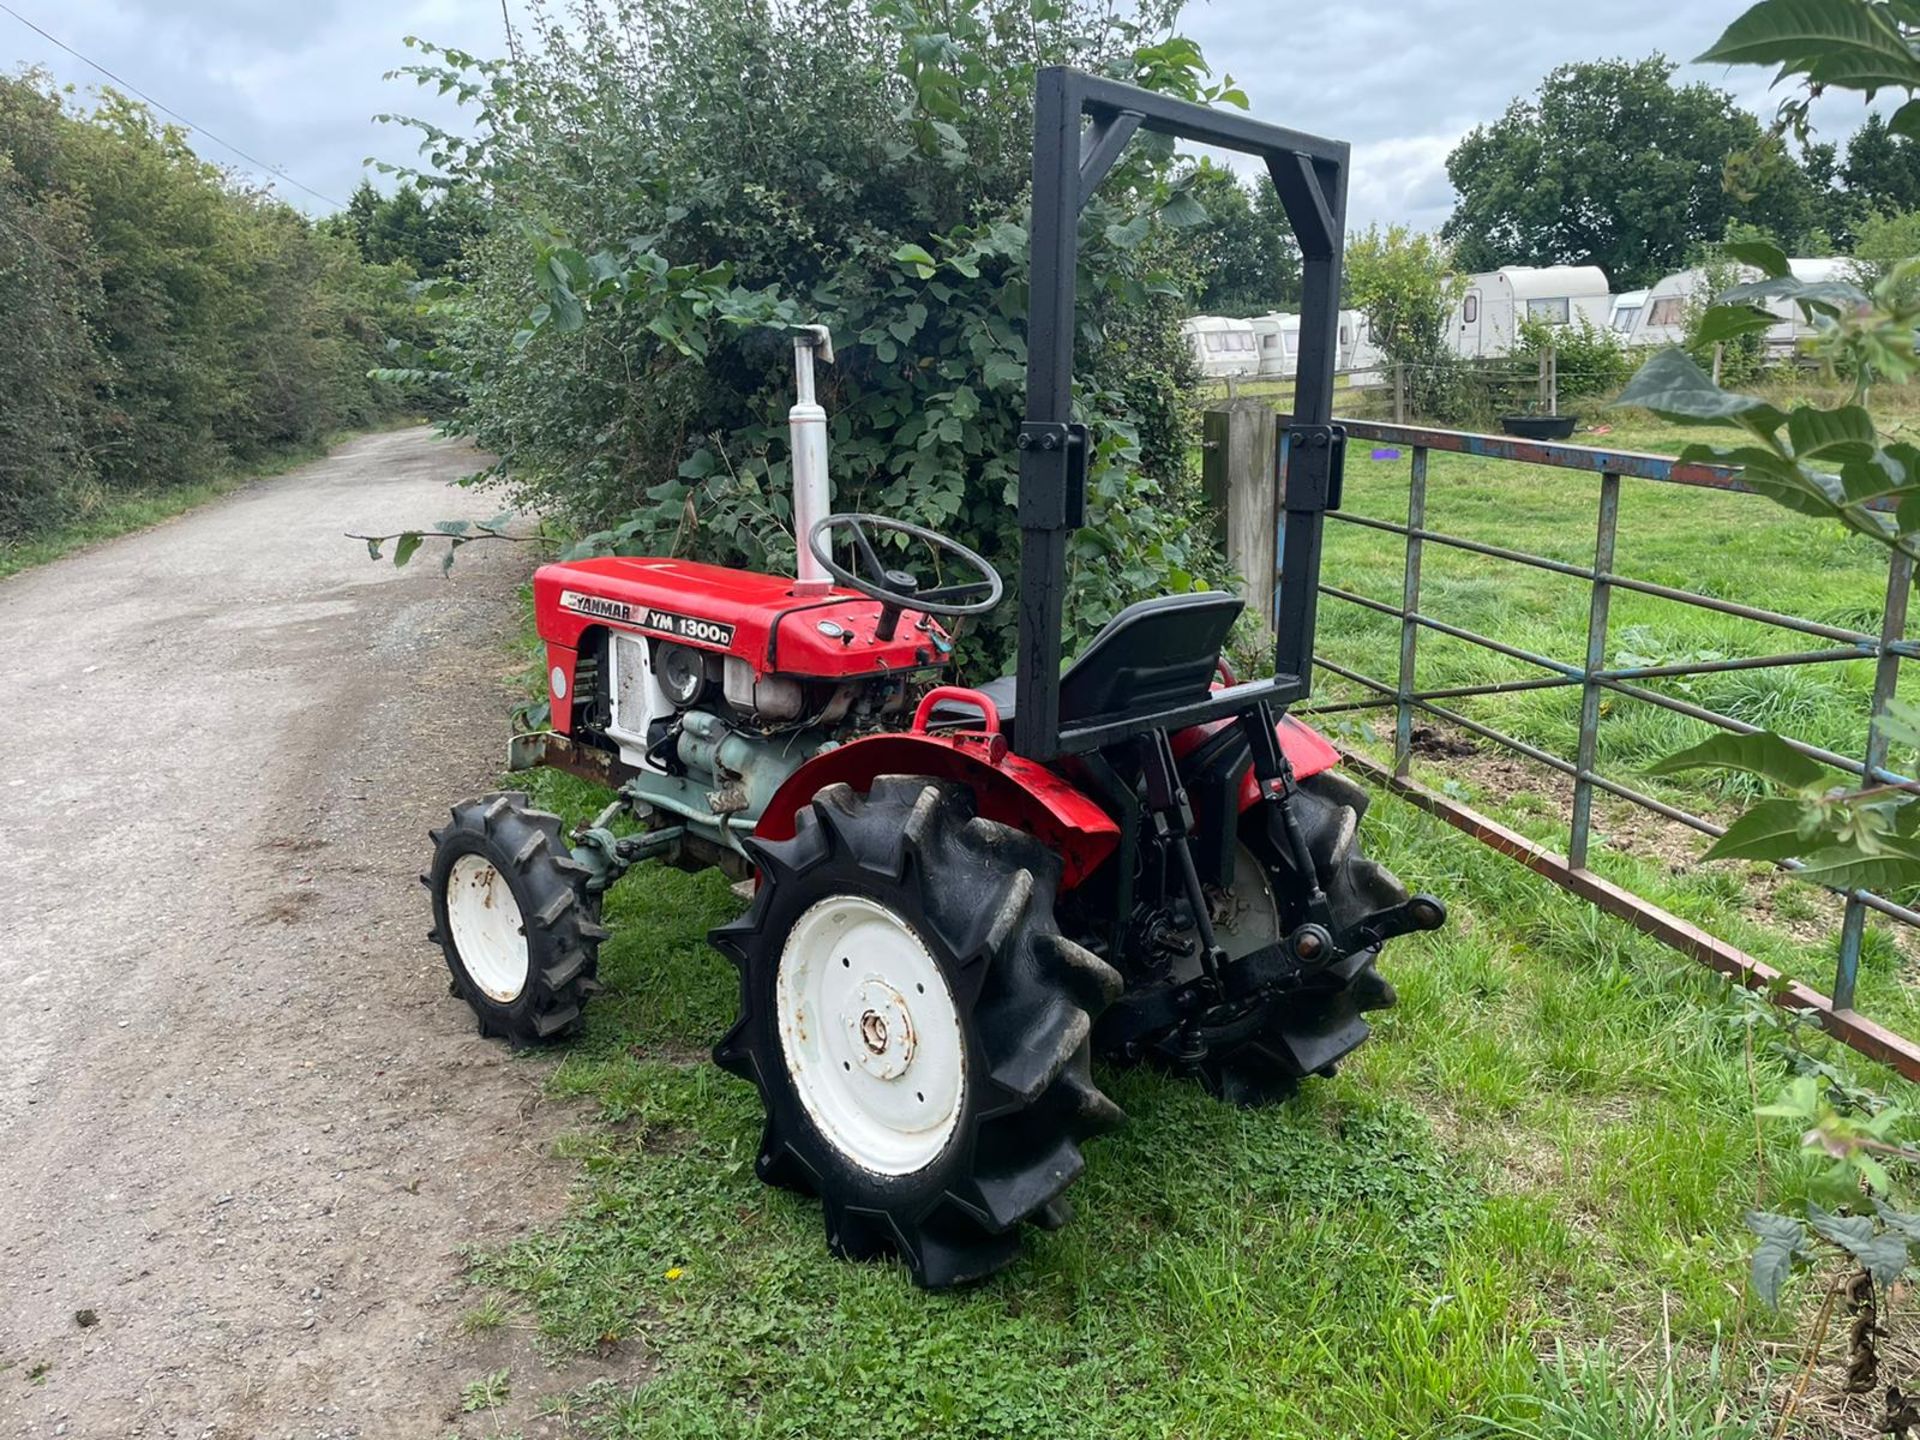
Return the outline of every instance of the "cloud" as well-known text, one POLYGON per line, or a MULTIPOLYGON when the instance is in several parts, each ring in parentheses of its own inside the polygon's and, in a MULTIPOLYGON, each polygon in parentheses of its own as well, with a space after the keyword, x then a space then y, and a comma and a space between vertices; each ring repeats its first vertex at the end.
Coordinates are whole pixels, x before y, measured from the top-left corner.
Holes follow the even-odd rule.
MULTIPOLYGON (((1737 7, 1620 0, 1574 7, 1545 0, 1347 0, 1338 4, 1248 0, 1192 0, 1182 23, 1220 70, 1232 72, 1262 118, 1351 142, 1356 150, 1349 218, 1356 229, 1375 222, 1438 225, 1452 205, 1443 162, 1453 143, 1476 124, 1490 121, 1558 64, 1662 51, 1681 59, 1706 49, 1737 7)), ((410 135, 372 122, 378 112, 411 112, 453 129, 463 121, 452 101, 381 76, 418 58, 400 43, 409 32, 487 56, 504 49, 500 8, 491 0, 10 0, 22 13, 158 100, 329 197, 344 198, 360 182, 367 154, 402 163, 415 158, 410 135)), ((0 56, 44 65, 59 79, 88 88, 102 77, 0 13, 0 56)), ((1722 85, 1764 116, 1773 105, 1761 72, 1688 66, 1682 77, 1722 85)), ((1829 138, 1842 137, 1857 124, 1863 107, 1839 98, 1823 104, 1817 118, 1829 138)), ((206 140, 195 142, 208 158, 246 168, 233 154, 206 140)), ((327 206, 282 185, 286 197, 314 211, 327 206)), ((509 0, 518 21, 526 0, 509 0)))
POLYGON ((1356 230, 1373 223, 1404 223, 1419 229, 1436 229, 1445 219, 1454 202, 1454 191, 1446 176, 1445 160, 1465 132, 1452 132, 1362 142, 1354 146, 1349 191, 1349 212, 1356 230))

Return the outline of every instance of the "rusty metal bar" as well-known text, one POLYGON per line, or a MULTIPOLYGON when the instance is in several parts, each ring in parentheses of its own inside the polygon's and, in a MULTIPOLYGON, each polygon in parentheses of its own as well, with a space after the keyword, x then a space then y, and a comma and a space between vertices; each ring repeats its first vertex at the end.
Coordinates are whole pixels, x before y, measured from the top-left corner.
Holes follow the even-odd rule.
MULTIPOLYGON (((1888 585, 1882 620, 1882 648, 1876 669, 1868 726, 1863 774, 1876 775, 1882 773, 1889 742, 1881 722, 1897 690, 1901 658, 1892 644, 1904 637, 1913 578, 1913 561, 1903 553, 1894 551, 1889 566, 1888 585)), ((1849 895, 1844 912, 1834 987, 1835 1004, 1849 1007, 1853 1004, 1864 932, 1865 906, 1861 891, 1849 895)))
MULTIPOLYGON (((1527 441, 1509 437, 1484 435, 1425 426, 1400 425, 1344 419, 1340 422, 1351 438, 1410 448, 1414 447, 1596 474, 1613 473, 1629 478, 1746 494, 1758 494, 1740 478, 1737 467, 1677 461, 1673 458, 1560 443, 1527 441)), ((1889 499, 1872 501, 1867 508, 1890 512, 1895 507, 1889 499)))
POLYGON ((1345 763, 1424 810, 1667 945, 1682 952, 1751 989, 1768 992, 1782 1008, 1813 1013, 1827 1031, 1853 1049, 1888 1064, 1909 1080, 1920 1080, 1920 1047, 1817 991, 1659 907, 1537 845, 1509 828, 1393 772, 1362 753, 1346 750, 1345 763))
MULTIPOLYGON (((1574 869, 1586 869, 1591 823, 1593 782, 1591 778, 1596 758, 1601 688, 1596 677, 1604 667, 1608 642, 1611 589, 1604 579, 1596 579, 1591 590, 1589 625, 1568 857, 1574 869)), ((1602 478, 1598 512, 1595 567, 1596 576, 1605 576, 1613 570, 1619 507, 1620 475, 1608 471, 1602 478)))
POLYGON ((1410 772, 1413 707, 1410 700, 1415 678, 1418 626, 1413 618, 1420 606, 1422 543, 1419 532, 1424 528, 1427 488, 1428 450, 1416 447, 1411 462, 1399 661, 1399 693, 1396 714, 1394 773, 1404 778, 1410 772))

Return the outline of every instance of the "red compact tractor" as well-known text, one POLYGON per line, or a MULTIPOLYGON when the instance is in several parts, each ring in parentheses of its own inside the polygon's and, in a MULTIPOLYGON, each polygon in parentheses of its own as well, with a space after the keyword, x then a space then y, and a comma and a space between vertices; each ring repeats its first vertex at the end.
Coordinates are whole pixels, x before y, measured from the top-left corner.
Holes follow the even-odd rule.
POLYGON ((793 418, 798 579, 671 559, 613 558, 549 565, 534 577, 538 622, 549 656, 553 730, 515 741, 514 768, 550 765, 605 781, 618 795, 598 821, 571 834, 513 792, 464 802, 437 834, 430 876, 436 939, 483 1032, 523 1045, 569 1036, 596 986, 600 895, 639 860, 721 870, 752 888, 749 908, 710 940, 740 971, 740 1014, 714 1059, 758 1089, 767 1117, 756 1169, 763 1180, 820 1197, 830 1248, 848 1258, 895 1254, 929 1287, 970 1281, 1010 1262, 1024 1224, 1059 1225, 1084 1142, 1123 1119, 1092 1078, 1091 1056, 1189 1073, 1226 1101, 1271 1102, 1332 1067, 1370 1034, 1365 1013, 1394 1003, 1375 961, 1389 937, 1441 925, 1445 909, 1363 856, 1356 833, 1368 796, 1336 771, 1333 747, 1283 712, 1307 694, 1324 511, 1338 504, 1345 435, 1330 420, 1348 148, 1060 68, 1042 73, 1037 90, 1027 420, 1019 434, 1021 558, 1017 673, 973 690, 946 683, 955 624, 1000 602, 1002 577, 958 541, 892 519, 828 512, 823 410, 813 403, 813 362, 832 359, 824 331, 800 336, 793 418), (1296 412, 1273 469, 1286 483, 1274 675, 1236 681, 1220 654, 1243 603, 1228 593, 1183 593, 1131 605, 1062 669, 1064 542, 1084 518, 1088 434, 1070 418, 1077 219, 1081 205, 1142 127, 1264 158, 1306 259, 1296 412), (909 554, 937 563, 936 584, 900 567, 909 554), (640 830, 617 838, 608 827, 624 813, 640 830))

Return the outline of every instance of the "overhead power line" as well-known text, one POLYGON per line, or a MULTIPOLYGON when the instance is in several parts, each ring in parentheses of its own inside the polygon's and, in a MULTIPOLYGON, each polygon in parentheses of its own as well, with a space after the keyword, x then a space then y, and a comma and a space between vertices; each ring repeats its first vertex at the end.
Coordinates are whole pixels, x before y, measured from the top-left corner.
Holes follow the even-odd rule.
POLYGON ((52 44, 100 73, 129 93, 196 132, 239 156, 249 164, 272 175, 330 205, 344 209, 344 202, 313 189, 278 167, 269 164, 154 98, 115 73, 51 34, 8 4, 0 0, 0 9, 52 44))

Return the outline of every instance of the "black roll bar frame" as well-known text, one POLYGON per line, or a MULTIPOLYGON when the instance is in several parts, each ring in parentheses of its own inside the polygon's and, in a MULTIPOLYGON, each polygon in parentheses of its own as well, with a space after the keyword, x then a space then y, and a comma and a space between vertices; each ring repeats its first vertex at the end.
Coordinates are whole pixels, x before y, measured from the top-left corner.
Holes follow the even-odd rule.
POLYGON ((1021 556, 1013 750, 1036 762, 1103 748, 1135 736, 1237 715, 1263 703, 1278 712, 1310 695, 1324 513, 1339 506, 1346 432, 1331 424, 1350 146, 1172 98, 1064 67, 1040 70, 1036 85, 1026 417, 1019 436, 1021 556), (1141 129, 1256 156, 1265 164, 1302 251, 1304 284, 1293 417, 1279 439, 1272 475, 1280 494, 1280 566, 1274 675, 1217 690, 1207 701, 1156 714, 1061 729, 1059 702, 1068 539, 1085 522, 1089 435, 1071 416, 1079 215, 1141 129))

